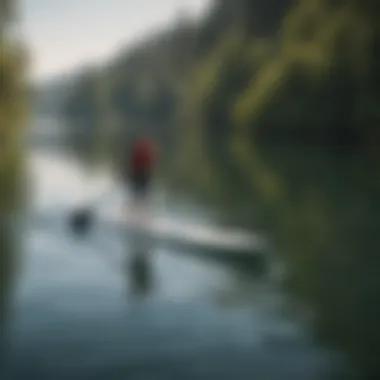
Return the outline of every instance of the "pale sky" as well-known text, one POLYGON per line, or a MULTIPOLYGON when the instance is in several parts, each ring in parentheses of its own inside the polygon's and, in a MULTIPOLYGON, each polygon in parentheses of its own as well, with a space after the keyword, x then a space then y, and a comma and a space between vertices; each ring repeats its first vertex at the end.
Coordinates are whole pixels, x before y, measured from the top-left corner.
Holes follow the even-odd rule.
POLYGON ((104 60, 117 51, 120 47, 128 45, 138 38, 157 28, 174 21, 179 13, 185 12, 189 14, 197 16, 202 14, 209 4, 210 0, 19 0, 21 4, 22 29, 33 56, 31 74, 34 80, 46 79, 58 74, 63 73, 90 62, 104 60))

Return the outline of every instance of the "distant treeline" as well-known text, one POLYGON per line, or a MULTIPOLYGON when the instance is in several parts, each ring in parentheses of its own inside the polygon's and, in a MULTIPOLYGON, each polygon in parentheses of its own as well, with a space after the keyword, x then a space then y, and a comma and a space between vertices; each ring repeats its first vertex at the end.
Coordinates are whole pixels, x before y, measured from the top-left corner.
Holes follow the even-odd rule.
POLYGON ((217 0, 203 19, 197 22, 183 20, 176 26, 125 52, 119 53, 109 65, 100 69, 92 68, 86 69, 66 98, 61 111, 73 127, 83 132, 82 148, 99 153, 100 149, 113 152, 138 130, 151 131, 163 145, 168 172, 185 186, 200 187, 204 193, 208 187, 227 189, 229 184, 247 188, 247 176, 251 170, 250 156, 256 144, 301 144, 369 150, 380 141, 378 129, 380 76, 378 61, 380 36, 378 22, 379 10, 376 2, 355 0, 217 0))

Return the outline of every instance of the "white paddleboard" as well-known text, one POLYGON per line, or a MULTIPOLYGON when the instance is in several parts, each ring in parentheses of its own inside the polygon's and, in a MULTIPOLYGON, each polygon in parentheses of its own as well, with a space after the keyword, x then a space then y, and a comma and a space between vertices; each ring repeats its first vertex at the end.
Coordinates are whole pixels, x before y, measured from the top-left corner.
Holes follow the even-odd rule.
POLYGON ((109 213, 100 216, 100 221, 110 225, 127 234, 139 232, 149 237, 159 241, 165 243, 187 246, 202 247, 224 251, 245 251, 249 252, 256 251, 261 251, 264 247, 263 239, 259 236, 242 230, 224 228, 207 224, 181 221, 162 216, 143 214, 137 214, 131 212, 124 216, 117 215, 109 213))

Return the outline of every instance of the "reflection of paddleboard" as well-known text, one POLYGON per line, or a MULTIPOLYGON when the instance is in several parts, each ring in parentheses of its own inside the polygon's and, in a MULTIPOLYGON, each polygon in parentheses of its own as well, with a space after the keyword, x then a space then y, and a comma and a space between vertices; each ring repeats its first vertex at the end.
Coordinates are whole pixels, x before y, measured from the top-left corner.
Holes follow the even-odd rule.
POLYGON ((244 231, 218 227, 208 225, 199 223, 199 224, 190 223, 153 215, 131 213, 128 215, 121 217, 110 214, 100 216, 99 221, 106 228, 108 226, 115 230, 119 231, 128 235, 137 233, 156 240, 165 245, 188 246, 209 248, 224 251, 255 252, 262 251, 263 247, 263 240, 258 236, 244 231))

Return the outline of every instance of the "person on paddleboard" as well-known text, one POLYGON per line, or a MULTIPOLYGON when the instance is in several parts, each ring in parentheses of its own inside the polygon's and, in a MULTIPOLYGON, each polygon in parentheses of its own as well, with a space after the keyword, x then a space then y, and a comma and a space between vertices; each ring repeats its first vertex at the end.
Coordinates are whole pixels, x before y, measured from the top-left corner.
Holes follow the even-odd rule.
MULTIPOLYGON (((146 205, 146 201, 150 193, 157 157, 156 145, 153 139, 146 136, 134 139, 130 149, 128 151, 127 157, 123 157, 121 165, 121 169, 117 170, 120 179, 132 196, 132 200, 139 205, 146 205)), ((68 222, 69 227, 74 234, 79 237, 87 236, 94 222, 94 205, 85 205, 75 210, 69 215, 68 222)), ((126 210, 128 214, 129 210, 127 205, 126 210)))
POLYGON ((156 147, 153 140, 148 137, 143 136, 135 139, 132 144, 129 154, 127 165, 128 165, 127 174, 127 178, 128 186, 135 200, 145 200, 150 192, 157 156, 156 147))

